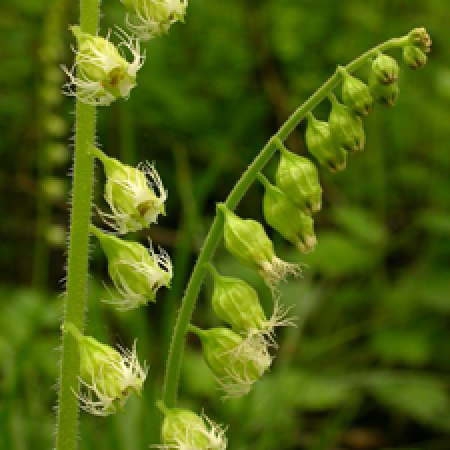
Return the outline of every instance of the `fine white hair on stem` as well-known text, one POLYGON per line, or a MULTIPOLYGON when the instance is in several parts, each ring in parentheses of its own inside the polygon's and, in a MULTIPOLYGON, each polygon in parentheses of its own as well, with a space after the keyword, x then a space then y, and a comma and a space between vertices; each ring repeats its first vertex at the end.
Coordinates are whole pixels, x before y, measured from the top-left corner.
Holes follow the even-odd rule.
POLYGON ((147 376, 148 370, 145 363, 142 367, 137 357, 136 345, 137 341, 135 340, 131 351, 118 345, 120 352, 120 361, 109 359, 101 366, 91 373, 91 379, 90 383, 79 377, 80 387, 80 393, 78 394, 73 390, 74 393, 78 399, 80 408, 89 413, 98 416, 106 416, 116 412, 118 406, 122 407, 130 394, 132 389, 140 391, 147 376), (108 383, 113 386, 107 386, 108 383))
POLYGON ((153 165, 146 161, 138 164, 137 168, 145 177, 138 176, 132 171, 127 171, 126 178, 118 175, 108 179, 104 197, 111 210, 109 214, 97 209, 102 221, 120 234, 124 234, 133 231, 139 231, 143 227, 142 222, 136 219, 131 211, 139 211, 139 205, 150 203, 146 208, 144 219, 147 226, 156 222, 165 202, 168 198, 168 194, 163 185, 161 178, 153 165), (132 205, 132 209, 115 200, 115 191, 118 186, 125 197, 129 199, 132 205))
POLYGON ((117 292, 113 294, 108 288, 111 298, 103 301, 113 305, 120 311, 126 311, 147 303, 149 300, 149 294, 154 296, 160 287, 168 285, 173 275, 173 266, 169 255, 163 248, 158 247, 159 253, 155 252, 149 240, 149 247, 148 252, 152 261, 152 265, 143 257, 141 261, 121 260, 115 262, 111 265, 110 272, 111 278, 117 292), (151 292, 145 293, 136 290, 135 287, 130 285, 127 279, 122 272, 122 267, 127 269, 130 267, 138 274, 144 277, 148 286, 151 286, 151 292))
POLYGON ((142 40, 148 40, 163 33, 167 33, 171 25, 180 20, 182 20, 188 5, 188 0, 132 0, 133 9, 133 13, 127 13, 125 19, 126 24, 129 29, 142 40), (161 14, 155 15, 155 6, 165 10, 166 19, 162 19, 161 14))

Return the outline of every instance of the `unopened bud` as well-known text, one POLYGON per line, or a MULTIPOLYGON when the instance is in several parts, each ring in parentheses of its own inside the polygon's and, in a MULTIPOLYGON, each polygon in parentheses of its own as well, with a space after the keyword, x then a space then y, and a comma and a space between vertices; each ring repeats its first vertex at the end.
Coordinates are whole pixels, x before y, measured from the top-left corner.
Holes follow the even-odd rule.
POLYGON ((111 214, 100 212, 102 219, 120 234, 124 234, 131 231, 137 231, 149 227, 151 223, 156 223, 159 215, 165 213, 164 205, 167 195, 159 175, 154 167, 148 163, 142 163, 136 168, 123 164, 119 161, 106 155, 93 146, 90 153, 101 161, 107 178, 105 188, 104 198, 112 210, 111 214))
POLYGON ((414 69, 418 69, 422 67, 426 64, 427 60, 427 55, 419 48, 415 46, 411 45, 406 45, 403 49, 403 57, 404 61, 410 68, 414 69))
POLYGON ((136 84, 136 74, 143 64, 145 57, 141 55, 139 39, 129 36, 119 29, 116 34, 121 40, 119 47, 128 49, 134 60, 130 63, 122 57, 118 50, 109 40, 109 35, 105 38, 82 32, 79 26, 72 26, 71 29, 77 40, 78 48, 76 52, 75 62, 70 72, 66 67, 62 68, 69 77, 69 81, 65 86, 65 93, 70 96, 75 96, 82 102, 92 105, 108 105, 119 97, 128 98, 130 91, 136 84))
POLYGON ((266 222, 286 239, 292 243, 298 250, 304 253, 310 252, 314 247, 317 241, 314 233, 313 220, 310 216, 304 213, 286 196, 282 190, 272 184, 264 177, 260 174, 258 178, 265 188, 265 192, 263 200, 263 211, 266 222))
POLYGON ((418 47, 425 53, 429 53, 431 49, 432 41, 430 36, 425 28, 421 27, 420 28, 416 28, 411 31, 408 36, 410 41, 411 45, 418 47))
POLYGON ((64 332, 72 335, 78 345, 80 360, 80 377, 81 389, 78 398, 80 402, 80 407, 89 413, 100 416, 106 416, 116 412, 118 408, 122 408, 132 391, 141 397, 142 387, 147 375, 146 365, 142 368, 137 358, 135 341, 131 352, 125 349, 119 348, 120 352, 99 342, 91 337, 82 335, 78 329, 71 323, 67 323, 62 326, 64 332))
POLYGON ((171 25, 177 21, 184 22, 188 0, 121 0, 129 12, 126 18, 126 22, 131 31, 137 35, 141 40, 148 40, 154 37, 168 32, 171 25))
POLYGON ((227 328, 214 328, 207 330, 202 330, 194 326, 190 325, 189 330, 194 333, 200 338, 204 357, 208 365, 214 374, 218 383, 224 392, 226 397, 241 397, 249 392, 254 382, 256 382, 271 365, 272 359, 268 351, 268 345, 266 341, 259 336, 256 336, 245 339, 233 331, 227 328))
POLYGON ((301 276, 301 269, 299 265, 286 262, 278 258, 274 251, 273 244, 267 235, 262 225, 256 221, 249 219, 242 219, 232 212, 223 204, 218 204, 217 207, 224 215, 225 222, 224 227, 224 235, 225 245, 228 251, 240 261, 244 264, 257 269, 260 274, 271 289, 275 291, 280 280, 284 280, 288 275, 301 276))
POLYGON ((374 102, 367 85, 355 77, 349 74, 344 67, 339 66, 338 70, 343 79, 342 84, 342 100, 346 106, 359 115, 366 116, 371 112, 374 102))
POLYGON ((351 111, 349 108, 339 102, 333 94, 329 94, 329 98, 332 104, 332 108, 330 113, 329 120, 330 129, 332 138, 337 146, 351 152, 359 151, 363 150, 365 143, 365 136, 362 119, 351 111))
POLYGON ((139 243, 123 240, 111 234, 105 233, 91 225, 91 231, 98 239, 108 261, 108 271, 119 297, 114 297, 107 302, 115 305, 121 311, 132 309, 149 302, 155 302, 156 292, 163 286, 170 287, 172 275, 172 264, 169 256, 163 249, 159 248, 159 254, 155 253, 152 247, 148 249, 139 243))
POLYGON ((306 131, 306 143, 309 151, 317 160, 320 164, 326 166, 332 171, 336 171, 345 169, 347 160, 347 153, 345 149, 338 146, 332 138, 329 124, 326 122, 317 120, 310 111, 307 117, 308 123, 306 131))
POLYGON ((394 82, 398 80, 399 72, 399 67, 395 59, 383 53, 379 53, 372 63, 372 71, 375 76, 380 83, 385 84, 389 84, 394 82))
POLYGON ((386 84, 380 83, 376 77, 372 73, 369 78, 369 84, 372 94, 374 98, 377 102, 386 106, 390 107, 394 106, 397 101, 400 92, 399 87, 397 82, 386 84))
POLYGON ((162 402, 157 402, 157 406, 164 415, 164 420, 162 425, 161 434, 163 445, 157 447, 166 450, 177 449, 182 450, 186 449, 205 450, 225 450, 227 446, 227 440, 225 436, 225 428, 218 425, 205 416, 201 417, 188 410, 175 408, 166 408, 162 402))
POLYGON ((291 200, 304 211, 309 214, 320 210, 322 203, 322 190, 319 180, 318 171, 315 165, 308 159, 295 154, 287 150, 280 140, 276 138, 275 143, 280 151, 281 155, 280 161, 276 173, 276 184, 291 200))

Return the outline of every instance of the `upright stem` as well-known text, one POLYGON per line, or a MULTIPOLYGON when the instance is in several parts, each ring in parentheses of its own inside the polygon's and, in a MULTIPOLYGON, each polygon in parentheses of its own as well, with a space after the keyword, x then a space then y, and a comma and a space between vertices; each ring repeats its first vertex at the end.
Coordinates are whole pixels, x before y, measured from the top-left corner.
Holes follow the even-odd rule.
MULTIPOLYGON (((75 150, 73 176, 72 203, 68 260, 67 286, 64 323, 70 322, 80 330, 83 330, 84 313, 86 305, 89 234, 93 177, 93 157, 87 152, 89 145, 94 145, 96 112, 95 107, 84 104, 77 100, 76 109, 75 142, 75 150)), ((79 359, 76 341, 69 333, 63 333, 62 340, 62 355, 59 388, 58 424, 56 440, 56 450, 73 450, 77 449, 78 429, 78 401, 74 393, 78 392, 79 359)), ((99 0, 81 0, 80 9, 80 23, 82 31, 95 35, 97 31, 99 15, 99 0)))
MULTIPOLYGON (((216 215, 194 268, 187 286, 175 327, 167 362, 163 395, 164 404, 170 408, 175 406, 177 398, 177 393, 181 363, 185 342, 185 337, 205 274, 206 264, 211 260, 223 232, 224 217, 220 213, 216 215)), ((341 77, 337 70, 315 93, 292 114, 256 157, 241 177, 230 193, 225 203, 226 207, 230 210, 234 210, 259 173, 269 160, 277 148, 275 142, 277 138, 283 142, 306 115, 311 110, 316 106, 339 84, 341 77)), ((408 36, 391 39, 371 49, 346 66, 348 73, 356 70, 379 52, 394 47, 402 47, 408 40, 408 36)))

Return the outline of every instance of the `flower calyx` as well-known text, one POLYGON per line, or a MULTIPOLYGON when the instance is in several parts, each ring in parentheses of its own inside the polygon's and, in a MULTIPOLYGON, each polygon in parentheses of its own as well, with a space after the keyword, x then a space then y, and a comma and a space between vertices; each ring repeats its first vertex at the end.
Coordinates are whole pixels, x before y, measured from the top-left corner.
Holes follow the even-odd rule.
POLYGON ((389 55, 384 54, 380 52, 374 59, 372 63, 372 72, 378 81, 383 84, 390 84, 396 82, 398 79, 400 70, 397 61, 389 55))
POLYGON ((320 185, 318 171, 313 162, 308 159, 295 154, 289 151, 277 137, 275 143, 280 152, 281 157, 278 165, 275 177, 277 186, 303 211, 307 214, 311 214, 320 210, 322 203, 322 189, 320 185))
POLYGON ((309 152, 315 157, 320 164, 326 166, 333 172, 344 170, 347 162, 347 152, 344 148, 337 146, 331 135, 330 126, 328 122, 321 121, 315 118, 311 112, 307 116, 307 121, 308 121, 305 138, 309 152))
POLYGON ((372 97, 368 86, 362 81, 348 73, 348 72, 343 66, 338 66, 337 72, 342 76, 342 97, 343 103, 355 113, 361 116, 366 116, 373 110, 374 101, 372 97))
POLYGON ((116 290, 115 294, 111 293, 112 299, 105 301, 114 305, 118 310, 123 311, 129 310, 156 300, 156 293, 162 286, 170 287, 173 271, 172 264, 169 256, 161 247, 158 254, 153 250, 152 246, 148 249, 139 243, 123 240, 111 234, 106 233, 91 225, 90 230, 97 238, 108 261, 108 272, 116 290))
POLYGON ((120 352, 100 342, 89 336, 85 336, 71 323, 65 323, 62 327, 64 333, 70 334, 77 342, 80 360, 80 375, 79 380, 81 385, 80 394, 76 394, 80 402, 80 407, 87 412, 99 416, 105 416, 115 413, 118 409, 122 409, 126 401, 133 391, 139 398, 142 392, 143 384, 147 376, 147 368, 139 363, 136 351, 136 340, 131 351, 119 347, 120 352))
POLYGON ((347 151, 352 152, 362 151, 365 144, 365 136, 362 119, 354 113, 346 106, 340 103, 333 93, 328 96, 332 106, 329 118, 329 125, 332 138, 337 146, 347 151))
POLYGON ((285 195, 283 191, 276 186, 272 185, 262 174, 258 174, 258 179, 263 185, 265 189, 265 193, 263 199, 263 212, 266 222, 299 250, 303 253, 307 253, 312 251, 317 241, 314 232, 314 223, 312 218, 308 215, 304 213, 285 195))
POLYGON ((400 90, 397 82, 393 82, 389 84, 385 84, 380 82, 378 78, 377 78, 372 71, 369 77, 369 86, 372 94, 375 100, 379 103, 387 107, 391 107, 395 105, 398 99, 399 94, 400 90))
POLYGON ((77 49, 75 53, 75 61, 72 70, 62 67, 69 79, 64 88, 67 95, 76 97, 80 101, 87 104, 97 106, 110 104, 118 98, 128 98, 131 90, 136 84, 136 76, 138 71, 144 63, 145 55, 140 53, 140 43, 138 39, 128 35, 118 27, 115 34, 120 40, 119 47, 114 46, 109 39, 110 33, 104 38, 83 32, 79 26, 72 26, 71 30, 77 39, 77 49), (119 50, 124 46, 130 53, 133 59, 131 63, 121 56, 119 50))
POLYGON ((165 202, 167 198, 167 192, 164 188, 162 181, 154 166, 146 162, 139 164, 136 168, 123 164, 116 159, 109 157, 97 148, 91 146, 90 153, 101 161, 105 172, 106 178, 104 197, 110 208, 112 213, 99 212, 102 220, 120 234, 148 228, 151 224, 156 223, 159 215, 165 215, 165 202))

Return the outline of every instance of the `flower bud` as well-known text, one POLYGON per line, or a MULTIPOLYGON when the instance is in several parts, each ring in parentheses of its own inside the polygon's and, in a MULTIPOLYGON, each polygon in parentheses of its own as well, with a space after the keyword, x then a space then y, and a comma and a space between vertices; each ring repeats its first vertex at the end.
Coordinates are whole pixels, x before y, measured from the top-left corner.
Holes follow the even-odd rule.
POLYGON ((367 85, 355 77, 349 74, 345 68, 340 66, 338 70, 343 79, 342 84, 342 98, 345 105, 357 114, 364 116, 367 116, 372 110, 374 102, 367 85))
POLYGON ((346 150, 341 147, 337 146, 332 138, 329 123, 317 120, 310 111, 307 117, 308 123, 306 131, 306 143, 309 151, 317 160, 320 164, 328 167, 332 171, 342 170, 346 168, 347 154, 346 150))
POLYGON ((380 83, 385 84, 389 84, 397 81, 399 74, 399 67, 395 59, 383 53, 379 53, 372 63, 372 71, 375 76, 380 83))
POLYGON ((141 397, 142 387, 147 375, 147 367, 142 368, 137 358, 135 341, 131 352, 119 347, 120 353, 114 349, 97 341, 91 337, 82 335, 78 329, 71 323, 67 323, 62 326, 64 333, 70 333, 77 342, 80 361, 80 377, 81 389, 78 398, 82 409, 94 415, 105 416, 116 412, 118 408, 122 408, 132 391, 141 397))
POLYGON ((320 210, 322 202, 322 189, 320 185, 318 173, 316 166, 308 159, 297 155, 287 150, 278 138, 275 142, 281 154, 280 161, 276 173, 276 184, 290 199, 304 211, 309 214, 320 210))
POLYGON ((155 297, 159 288, 163 286, 170 287, 172 275, 172 264, 169 256, 163 249, 159 248, 160 253, 156 254, 151 246, 147 249, 139 243, 122 240, 111 234, 104 233, 95 227, 91 226, 91 231, 98 239, 108 261, 108 272, 119 296, 113 298, 108 302, 115 305, 121 311, 132 309, 149 302, 155 302, 155 297))
POLYGON ((217 207, 225 216, 224 232, 225 246, 229 252, 245 265, 256 268, 267 284, 274 292, 279 281, 284 279, 290 274, 296 276, 301 276, 301 269, 299 265, 287 263, 276 256, 272 243, 261 224, 256 221, 248 219, 241 219, 227 208, 224 204, 218 204, 217 207))
POLYGON ((225 430, 222 426, 217 425, 205 416, 201 417, 188 410, 173 408, 166 408, 161 402, 157 402, 158 407, 164 415, 164 420, 162 426, 161 434, 163 446, 159 447, 166 450, 173 449, 220 450, 225 450, 227 446, 227 440, 225 436, 225 430))
POLYGON ((164 205, 167 195, 159 175, 154 167, 148 163, 140 163, 137 168, 128 166, 113 158, 107 156, 97 148, 91 147, 91 154, 101 161, 107 178, 104 196, 106 201, 111 208, 112 214, 100 212, 102 219, 120 234, 124 234, 131 231, 137 231, 149 227, 151 223, 156 223, 159 214, 166 214, 164 205))
POLYGON ((82 32, 79 26, 72 26, 71 30, 77 39, 77 49, 74 65, 70 71, 63 66, 64 72, 68 75, 69 81, 65 86, 65 93, 70 96, 75 96, 82 102, 92 105, 108 105, 119 97, 128 98, 130 91, 136 84, 136 74, 143 64, 145 57, 140 54, 140 44, 137 38, 131 37, 119 29, 116 34, 121 40, 119 47, 127 47, 133 58, 133 62, 129 63, 122 57, 118 50, 109 40, 109 35, 105 38, 82 32))
POLYGON ((369 83, 370 89, 374 98, 377 102, 382 104, 388 107, 394 106, 398 98, 399 92, 399 87, 397 82, 386 84, 380 83, 376 77, 372 73, 369 78, 369 83))
POLYGON ((365 136, 362 119, 355 114, 348 108, 340 103, 333 94, 329 94, 329 98, 332 104, 332 107, 329 118, 329 125, 332 138, 339 147, 351 152, 359 151, 363 150, 365 142, 365 136))
POLYGON ((422 28, 416 28, 411 31, 408 36, 410 44, 422 50, 423 52, 428 53, 430 52, 432 43, 430 36, 427 32, 425 28, 421 27, 422 28))
POLYGON ((419 48, 415 46, 411 45, 406 45, 403 49, 403 58, 405 63, 411 68, 415 70, 420 68, 426 64, 427 60, 427 55, 419 48))
POLYGON ((126 22, 131 31, 143 40, 148 40, 154 37, 168 32, 171 25, 177 21, 184 22, 188 0, 121 0, 129 12, 126 17, 126 22))
POLYGON ((273 313, 270 319, 267 319, 265 314, 261 306, 257 292, 247 283, 239 279, 220 275, 211 264, 208 264, 208 268, 214 279, 214 286, 212 298, 212 306, 215 313, 218 317, 232 327, 233 331, 243 337, 255 336, 259 336, 267 341, 271 346, 277 347, 274 334, 274 328, 281 326, 295 326, 292 320, 288 317, 289 309, 284 309, 279 306, 278 302, 275 302, 273 313))
POLYGON ((214 374, 226 397, 241 397, 249 392, 254 382, 258 380, 271 365, 272 359, 268 351, 268 346, 266 341, 258 336, 252 337, 245 339, 234 332, 226 328, 214 328, 207 330, 202 330, 194 326, 190 325, 189 330, 194 333, 200 338, 204 357, 208 365, 214 374))
POLYGON ((312 219, 309 215, 305 214, 284 194, 282 190, 272 184, 264 177, 260 174, 258 178, 265 188, 265 194, 263 200, 263 211, 266 222, 286 239, 292 243, 298 250, 304 253, 310 252, 314 247, 316 243, 312 219))

